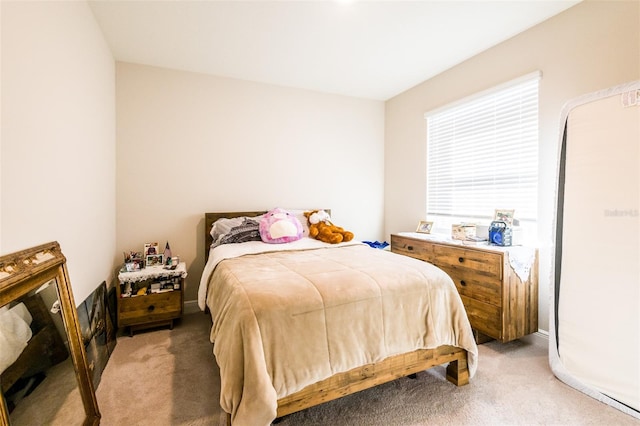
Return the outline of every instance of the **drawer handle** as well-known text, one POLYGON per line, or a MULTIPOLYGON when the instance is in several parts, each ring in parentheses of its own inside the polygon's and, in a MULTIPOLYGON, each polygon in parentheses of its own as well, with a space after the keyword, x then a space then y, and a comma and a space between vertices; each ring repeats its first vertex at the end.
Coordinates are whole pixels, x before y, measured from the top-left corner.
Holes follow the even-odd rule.
POLYGON ((413 246, 407 246, 407 248, 410 252, 411 251, 413 250, 413 246))
POLYGON ((465 281, 463 280, 460 281, 461 286, 463 286, 463 287, 467 285, 465 281))
POLYGON ((462 263, 464 262, 464 258, 463 257, 459 257, 458 260, 461 264, 462 263))
POLYGON ((148 311, 152 312, 153 310, 154 312, 155 307, 154 305, 150 305, 148 308, 148 311))

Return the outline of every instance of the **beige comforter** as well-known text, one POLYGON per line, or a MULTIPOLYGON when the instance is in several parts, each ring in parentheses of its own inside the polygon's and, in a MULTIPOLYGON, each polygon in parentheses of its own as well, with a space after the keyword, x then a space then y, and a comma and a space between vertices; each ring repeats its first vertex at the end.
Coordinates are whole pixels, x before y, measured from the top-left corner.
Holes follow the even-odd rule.
POLYGON ((233 425, 268 425, 276 416, 277 400, 334 374, 402 353, 445 345, 461 347, 467 350, 470 375, 475 374, 477 350, 463 305, 452 281, 444 272, 430 264, 407 257, 361 245, 331 246, 322 244, 322 248, 240 255, 246 245, 248 253, 260 251, 261 244, 273 251, 273 245, 252 242, 218 247, 232 254, 212 256, 200 283, 213 319, 211 337, 221 376, 221 407, 231 414, 233 425))

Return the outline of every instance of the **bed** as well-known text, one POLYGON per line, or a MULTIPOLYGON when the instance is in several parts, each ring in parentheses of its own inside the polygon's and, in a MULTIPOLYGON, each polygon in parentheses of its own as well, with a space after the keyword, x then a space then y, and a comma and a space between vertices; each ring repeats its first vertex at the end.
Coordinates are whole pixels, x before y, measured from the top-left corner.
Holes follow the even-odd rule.
POLYGON ((477 363, 477 349, 463 305, 452 281, 443 271, 428 263, 371 247, 356 241, 331 245, 307 237, 285 244, 267 244, 257 240, 211 247, 214 241, 210 231, 219 219, 257 217, 265 212, 205 213, 205 255, 207 259, 198 294, 199 307, 210 313, 212 318, 211 339, 221 378, 220 406, 228 415, 228 422, 237 425, 268 425, 276 418, 439 365, 447 364, 446 379, 458 386, 466 385, 474 374, 477 363))

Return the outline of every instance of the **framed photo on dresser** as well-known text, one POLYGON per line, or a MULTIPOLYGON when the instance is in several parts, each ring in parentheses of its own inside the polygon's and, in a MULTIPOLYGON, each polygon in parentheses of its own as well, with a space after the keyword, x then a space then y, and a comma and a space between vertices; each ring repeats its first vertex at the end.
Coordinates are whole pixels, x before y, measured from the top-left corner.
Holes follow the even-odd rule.
POLYGON ((515 210, 513 209, 496 209, 494 215, 494 221, 501 221, 506 223, 509 227, 513 226, 514 218, 514 214, 515 210))
POLYGON ((420 221, 416 230, 416 232, 421 233, 430 234, 432 229, 433 223, 434 222, 428 221, 420 221))

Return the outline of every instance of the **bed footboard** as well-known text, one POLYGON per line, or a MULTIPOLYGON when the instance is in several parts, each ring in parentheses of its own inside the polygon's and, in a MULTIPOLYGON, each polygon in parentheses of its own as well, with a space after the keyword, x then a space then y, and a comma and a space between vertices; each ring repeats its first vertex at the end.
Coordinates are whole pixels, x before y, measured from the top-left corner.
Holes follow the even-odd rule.
POLYGON ((469 383, 469 373, 467 367, 467 351, 451 346, 442 346, 431 350, 419 350, 405 354, 390 357, 380 362, 359 367, 346 372, 337 374, 323 381, 310 385, 298 392, 278 400, 278 407, 277 416, 280 417, 295 412, 400 378, 428 369, 434 366, 448 363, 446 379, 459 386, 469 383))
MULTIPOLYGON (((469 383, 469 372, 467 366, 467 350, 447 345, 433 349, 419 350, 405 354, 390 357, 382 361, 356 368, 346 372, 337 374, 326 379, 308 386, 301 390, 278 400, 277 418, 318 405, 363 390, 440 365, 448 363, 446 371, 446 379, 457 386, 462 386, 469 383)), ((228 413, 227 424, 231 425, 231 417, 228 413)))

